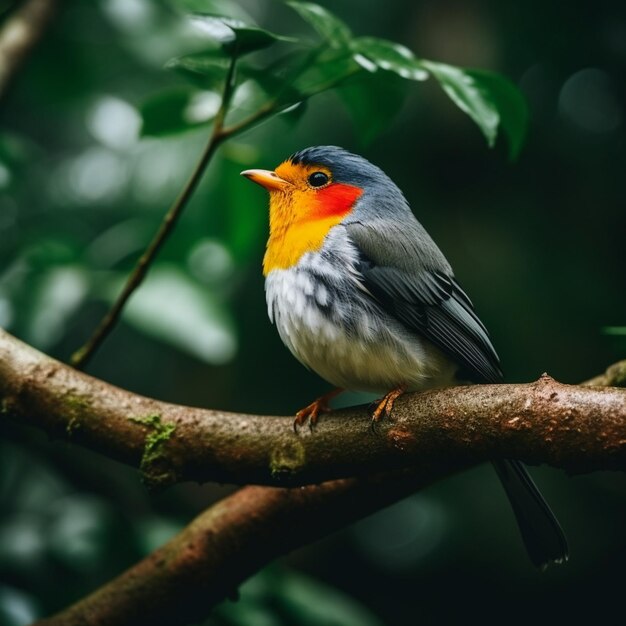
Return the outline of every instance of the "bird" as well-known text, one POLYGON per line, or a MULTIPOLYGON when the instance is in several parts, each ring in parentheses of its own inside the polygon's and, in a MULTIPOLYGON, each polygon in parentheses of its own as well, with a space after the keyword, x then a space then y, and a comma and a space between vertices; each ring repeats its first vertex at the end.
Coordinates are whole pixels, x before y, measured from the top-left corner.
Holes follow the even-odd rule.
MULTIPOLYGON (((471 301, 458 282, 447 259, 413 213, 401 190, 381 169, 363 157, 336 146, 312 146, 294 153, 273 170, 247 169, 240 174, 269 191, 269 235, 263 261, 268 314, 285 345, 301 363, 333 385, 333 389, 296 413, 295 430, 308 422, 313 429, 322 413, 330 410, 329 401, 344 390, 385 393, 372 412, 373 424, 391 416, 395 400, 404 393, 467 383, 499 383, 504 380, 499 357, 471 301)), ((568 560, 568 546, 562 528, 521 461, 505 459, 492 462, 509 499, 531 562, 540 569, 568 560)))

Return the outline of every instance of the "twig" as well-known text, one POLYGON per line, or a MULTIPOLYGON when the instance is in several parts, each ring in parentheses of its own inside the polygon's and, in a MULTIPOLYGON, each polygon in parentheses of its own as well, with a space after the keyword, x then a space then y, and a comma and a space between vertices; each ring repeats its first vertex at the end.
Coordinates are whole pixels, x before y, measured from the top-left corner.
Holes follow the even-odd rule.
MULTIPOLYGON (((232 58, 225 82, 221 105, 216 117, 209 142, 191 177, 180 195, 165 216, 157 233, 146 250, 139 259, 122 292, 86 343, 71 356, 70 362, 76 369, 82 369, 115 326, 128 300, 144 279, 159 250, 173 229, 177 220, 186 206, 214 153, 221 143, 251 129, 272 116, 289 107, 291 103, 285 104, 281 102, 280 95, 267 102, 248 117, 228 127, 224 126, 226 116, 234 88, 234 74, 237 57, 236 53, 232 58)), ((362 70, 356 63, 351 72, 338 78, 332 78, 317 86, 314 92, 308 95, 302 95, 303 100, 313 94, 330 88, 362 70)), ((290 79, 286 77, 284 89, 290 89, 290 79)), ((298 75, 299 69, 292 74, 291 79, 298 75)))
POLYGON ((224 124, 234 87, 234 75, 237 57, 233 55, 225 80, 221 103, 213 125, 213 129, 207 145, 184 188, 164 217, 157 232, 149 245, 137 262, 122 291, 111 308, 101 321, 88 341, 71 356, 70 362, 76 369, 82 369, 116 325, 127 301, 143 281, 152 263, 177 222, 192 196, 218 146, 229 136, 224 131, 224 124))
POLYGON ((199 409, 169 404, 130 393, 81 373, 42 354, 0 330, 0 396, 2 412, 10 419, 35 425, 51 435, 82 445, 134 466, 141 466, 145 480, 154 485, 166 485, 185 480, 230 482, 239 484, 298 485, 404 467, 427 467, 436 460, 475 463, 494 458, 515 458, 531 463, 546 463, 575 472, 603 469, 626 469, 626 389, 562 385, 545 375, 532 384, 468 386, 408 395, 397 402, 392 420, 384 422, 376 433, 370 433, 367 407, 358 407, 334 412, 323 419, 312 436, 305 428, 297 436, 291 429, 292 417, 247 415, 199 409))
POLYGON ((14 79, 28 57, 42 37, 56 12, 58 0, 27 0, 10 16, 6 20, 0 31, 0 100, 4 97, 14 79))
POLYGON ((607 386, 626 387, 626 360, 622 360, 612 365, 607 368, 604 373, 582 383, 581 384, 585 386, 607 386))

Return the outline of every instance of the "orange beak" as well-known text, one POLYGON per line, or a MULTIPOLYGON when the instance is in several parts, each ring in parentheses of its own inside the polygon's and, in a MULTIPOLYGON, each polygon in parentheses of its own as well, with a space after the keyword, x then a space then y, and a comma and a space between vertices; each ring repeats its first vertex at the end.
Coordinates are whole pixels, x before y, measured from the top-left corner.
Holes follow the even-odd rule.
POLYGON ((249 169, 241 172, 241 175, 271 191, 278 190, 283 190, 287 186, 291 186, 291 183, 279 177, 275 172, 261 169, 249 169))

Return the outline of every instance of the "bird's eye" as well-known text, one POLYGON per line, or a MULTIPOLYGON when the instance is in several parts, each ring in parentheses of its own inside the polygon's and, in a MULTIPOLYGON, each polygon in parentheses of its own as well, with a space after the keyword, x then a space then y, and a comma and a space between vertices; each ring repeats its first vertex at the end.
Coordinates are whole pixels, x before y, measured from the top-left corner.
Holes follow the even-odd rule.
POLYGON ((329 176, 323 172, 318 171, 311 174, 308 178, 308 183, 313 187, 320 187, 326 185, 329 181, 329 176))

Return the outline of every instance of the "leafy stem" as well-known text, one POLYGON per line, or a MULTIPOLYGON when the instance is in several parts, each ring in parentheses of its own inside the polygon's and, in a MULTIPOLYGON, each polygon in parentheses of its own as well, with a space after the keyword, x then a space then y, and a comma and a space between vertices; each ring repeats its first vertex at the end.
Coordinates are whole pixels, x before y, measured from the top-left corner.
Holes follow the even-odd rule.
POLYGON ((225 138, 231 138, 246 131, 270 117, 278 112, 280 105, 274 100, 268 102, 248 117, 223 130, 222 135, 225 138))
POLYGON ((116 325, 127 302, 131 296, 144 280, 151 265, 173 229, 192 196, 218 147, 233 133, 224 133, 224 124, 234 90, 237 55, 233 54, 224 83, 220 107, 216 115, 211 136, 201 156, 190 177, 179 195, 166 213, 155 235, 137 262, 126 282, 124 288, 85 344, 71 355, 70 364, 82 370, 116 325))

